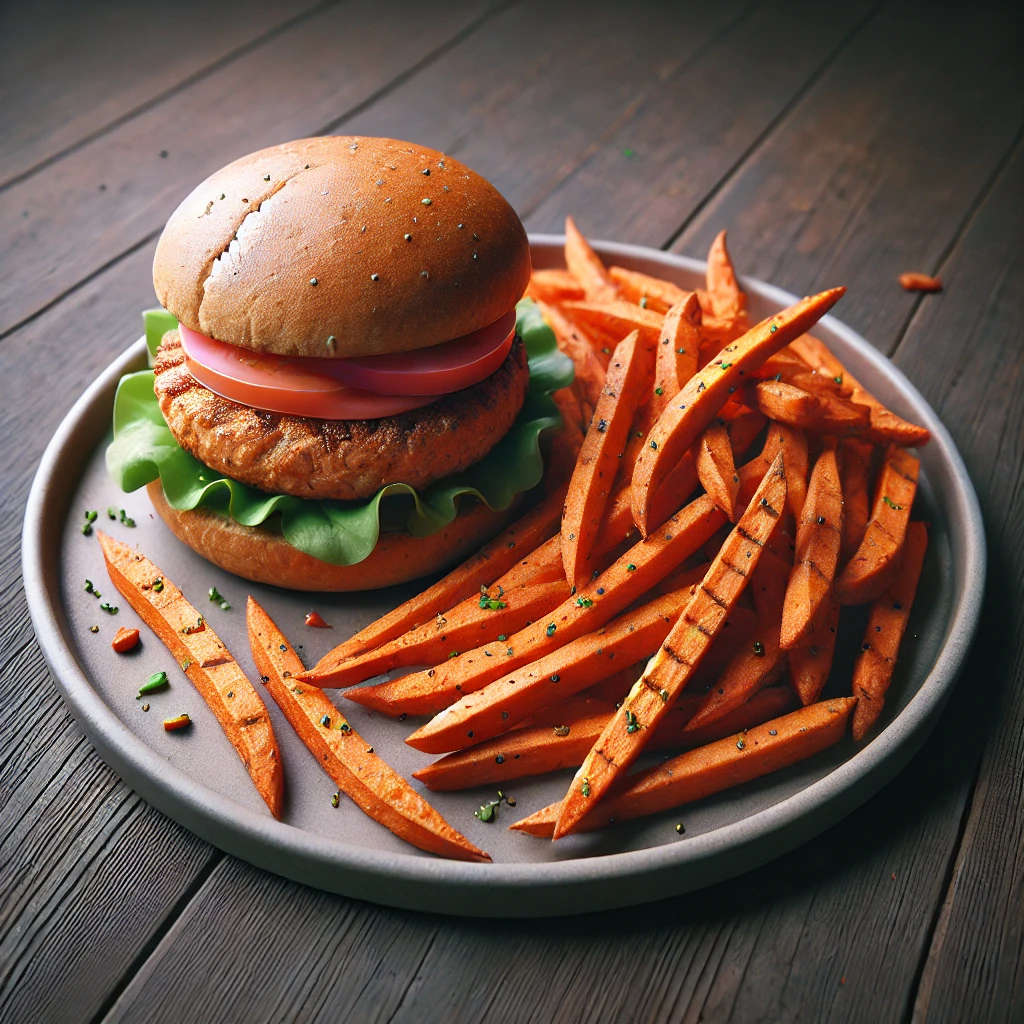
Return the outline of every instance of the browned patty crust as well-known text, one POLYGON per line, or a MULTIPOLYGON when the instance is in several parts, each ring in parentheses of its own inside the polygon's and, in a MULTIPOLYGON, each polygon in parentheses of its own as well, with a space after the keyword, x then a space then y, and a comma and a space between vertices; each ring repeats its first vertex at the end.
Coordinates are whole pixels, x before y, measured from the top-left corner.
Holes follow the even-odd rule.
POLYGON ((472 387, 444 396, 425 408, 382 419, 347 421, 304 418, 259 410, 224 399, 203 386, 187 370, 177 330, 166 333, 155 359, 155 391, 163 416, 179 445, 210 468, 264 491, 314 499, 354 500, 370 497, 387 483, 403 482, 418 489, 480 461, 511 427, 525 400, 529 377, 525 348, 517 337, 505 362, 492 375, 472 387))

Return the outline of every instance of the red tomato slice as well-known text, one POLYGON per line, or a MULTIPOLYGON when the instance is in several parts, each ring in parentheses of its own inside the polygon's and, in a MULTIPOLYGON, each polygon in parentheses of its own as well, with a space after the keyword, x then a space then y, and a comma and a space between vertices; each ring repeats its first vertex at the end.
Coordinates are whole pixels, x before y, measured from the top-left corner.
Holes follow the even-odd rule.
POLYGON ((209 339, 183 326, 178 326, 188 370, 203 385, 222 397, 251 407, 289 415, 322 419, 372 419, 390 416, 427 405, 436 400, 436 395, 382 395, 348 386, 331 377, 307 369, 301 364, 328 360, 305 360, 258 354, 209 339))
POLYGON ((332 364, 328 371, 349 385, 384 394, 405 395, 446 394, 472 386, 496 371, 506 359, 514 339, 516 316, 514 308, 490 325, 460 338, 439 345, 407 352, 380 356, 320 361, 332 364))

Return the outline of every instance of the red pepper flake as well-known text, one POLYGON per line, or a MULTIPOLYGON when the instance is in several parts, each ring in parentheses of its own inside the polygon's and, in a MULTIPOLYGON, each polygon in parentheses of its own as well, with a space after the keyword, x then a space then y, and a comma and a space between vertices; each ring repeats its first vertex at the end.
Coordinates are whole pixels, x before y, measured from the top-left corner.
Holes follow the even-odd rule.
POLYGON ((937 292, 943 290, 943 284, 939 278, 916 272, 907 272, 899 275, 899 282, 902 288, 908 291, 937 292))
POLYGON ((305 615, 305 625, 309 627, 318 628, 333 628, 329 623, 325 621, 321 615, 315 611, 311 611, 305 615))
POLYGON ((190 717, 186 712, 175 717, 163 720, 163 728, 169 732, 177 731, 189 727, 192 723, 190 717))
POLYGON ((118 653, 125 653, 133 649, 138 645, 140 637, 140 631, 136 628, 128 628, 122 627, 118 629, 111 643, 113 650, 118 653))

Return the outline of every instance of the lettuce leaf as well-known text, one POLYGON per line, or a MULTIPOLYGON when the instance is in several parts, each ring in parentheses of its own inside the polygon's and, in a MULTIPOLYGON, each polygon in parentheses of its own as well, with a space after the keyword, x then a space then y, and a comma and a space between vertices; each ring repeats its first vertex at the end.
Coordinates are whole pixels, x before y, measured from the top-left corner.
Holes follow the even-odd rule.
MULTIPOLYGON (((113 404, 113 440, 105 453, 108 472, 123 491, 134 491, 159 477, 169 504, 178 511, 206 507, 225 514, 244 526, 264 525, 280 531, 292 547, 337 566, 355 564, 367 557, 376 545, 380 530, 405 530, 422 538, 439 531, 455 519, 459 499, 469 494, 497 510, 506 509, 517 495, 539 484, 544 470, 538 441, 542 431, 560 428, 562 422, 549 393, 572 383, 572 362, 557 349, 554 336, 533 301, 523 299, 517 307, 517 329, 526 346, 531 380, 526 400, 513 426, 484 459, 463 472, 441 479, 419 492, 404 483, 390 484, 367 501, 308 500, 286 495, 270 495, 211 470, 178 446, 163 418, 154 393, 152 369, 129 374, 121 379, 113 404)), ((144 313, 149 354, 165 332, 177 325, 172 316, 161 309, 144 313)))

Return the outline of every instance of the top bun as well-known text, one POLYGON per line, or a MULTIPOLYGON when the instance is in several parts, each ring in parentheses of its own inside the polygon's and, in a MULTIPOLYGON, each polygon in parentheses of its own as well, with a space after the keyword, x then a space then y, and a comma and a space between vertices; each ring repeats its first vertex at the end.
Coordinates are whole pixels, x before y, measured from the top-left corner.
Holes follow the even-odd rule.
POLYGON ((210 176, 184 200, 168 221, 156 249, 153 280, 160 303, 188 328, 251 351, 300 356, 351 357, 408 351, 436 345, 489 325, 513 307, 527 287, 531 269, 528 239, 514 210, 492 185, 457 161, 431 149, 387 138, 325 137, 294 141, 243 157, 210 176))

